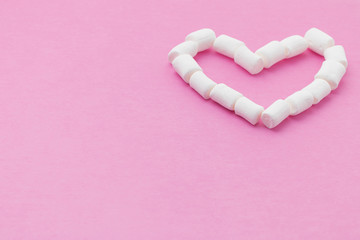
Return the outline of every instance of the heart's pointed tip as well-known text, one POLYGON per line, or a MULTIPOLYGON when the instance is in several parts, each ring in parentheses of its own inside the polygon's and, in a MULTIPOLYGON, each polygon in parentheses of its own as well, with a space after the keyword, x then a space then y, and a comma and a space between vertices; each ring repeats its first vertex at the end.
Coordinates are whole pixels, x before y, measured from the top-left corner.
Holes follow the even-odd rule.
POLYGON ((261 116, 261 120, 264 125, 268 128, 271 129, 275 127, 274 121, 272 120, 271 116, 266 113, 263 113, 261 116))

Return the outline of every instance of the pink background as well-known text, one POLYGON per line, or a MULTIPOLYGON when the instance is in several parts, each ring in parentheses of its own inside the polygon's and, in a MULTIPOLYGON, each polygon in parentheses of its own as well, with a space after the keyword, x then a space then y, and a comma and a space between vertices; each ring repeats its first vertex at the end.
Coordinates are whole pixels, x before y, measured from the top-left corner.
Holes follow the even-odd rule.
MULTIPOLYGON (((305 0, 294 2, 287 0, 258 1, 250 0, 183 1, 109 0, 56 0, 50 1, 2 0, 0 11, 0 239, 15 240, 141 239, 168 240, 250 239, 254 240, 287 239, 360 240, 360 127, 359 123, 360 59, 360 2, 356 0, 305 0), (205 27, 213 28, 218 35, 223 33, 243 40, 253 51, 272 40, 279 40, 294 34, 302 35, 313 25, 323 30, 346 48, 350 67, 338 89, 319 104, 299 116, 289 118, 274 130, 267 129, 261 124, 255 127, 213 102, 204 100, 179 77, 167 61, 167 52, 183 40, 187 33, 205 27)), ((256 76, 251 76, 231 60, 210 50, 198 55, 196 59, 208 75, 216 81, 226 83, 267 108, 277 98, 283 98, 310 83, 321 65, 323 58, 309 51, 300 56, 280 63, 256 76)))

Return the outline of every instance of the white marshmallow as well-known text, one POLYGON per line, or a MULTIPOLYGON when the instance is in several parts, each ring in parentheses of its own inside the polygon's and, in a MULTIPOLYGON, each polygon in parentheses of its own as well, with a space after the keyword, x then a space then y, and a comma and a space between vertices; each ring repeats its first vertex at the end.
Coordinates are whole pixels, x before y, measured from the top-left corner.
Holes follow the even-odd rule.
POLYGON ((234 57, 234 61, 239 65, 252 74, 256 74, 262 71, 264 67, 264 65, 263 61, 260 56, 257 55, 250 50, 244 45, 241 45, 236 51, 234 57))
POLYGON ((184 54, 185 55, 181 55, 175 58, 172 63, 173 67, 178 74, 179 74, 184 81, 188 83, 191 76, 194 72, 198 71, 202 71, 201 67, 198 64, 190 55, 184 54))
POLYGON ((243 42, 229 36, 225 35, 219 35, 214 42, 213 46, 214 50, 221 54, 222 54, 230 58, 234 58, 235 52, 240 46, 244 45, 244 43, 243 42))
POLYGON ((198 43, 198 51, 200 52, 208 49, 212 47, 213 43, 215 40, 216 36, 214 31, 210 29, 206 28, 205 28, 197 31, 193 32, 186 36, 185 40, 188 41, 193 41, 198 43))
POLYGON ((192 88, 200 94, 203 98, 208 99, 210 94, 210 91, 215 87, 216 83, 205 75, 202 71, 196 71, 191 77, 189 83, 192 88))
POLYGON ((315 75, 315 79, 322 79, 326 80, 329 84, 332 90, 337 89, 338 85, 346 71, 345 67, 340 63, 336 61, 332 60, 325 60, 317 74, 315 75))
POLYGON ((314 100, 313 96, 310 92, 305 90, 301 90, 301 91, 296 92, 291 95, 284 100, 290 105, 290 115, 296 115, 304 111, 312 106, 314 100))
POLYGON ((249 99, 245 97, 240 97, 236 102, 234 107, 235 113, 236 114, 242 117, 254 125, 259 121, 261 114, 264 110, 265 109, 261 106, 253 102, 249 99))
POLYGON ((262 113, 261 118, 261 119, 265 126, 269 128, 273 128, 275 127, 290 115, 290 105, 284 100, 280 99, 276 101, 271 105, 262 113))
POLYGON ((300 54, 304 52, 308 47, 308 43, 306 39, 301 36, 297 35, 296 35, 285 38, 281 42, 286 48, 286 54, 287 58, 290 58, 300 54))
POLYGON ((338 45, 331 47, 327 48, 324 52, 324 56, 326 60, 334 60, 339 62, 344 65, 345 68, 347 68, 348 63, 345 52, 344 47, 340 45, 338 45))
POLYGON ((315 79, 315 80, 304 88, 302 89, 308 91, 312 94, 313 98, 313 104, 317 104, 318 103, 329 94, 330 94, 331 90, 331 88, 327 81, 326 81, 322 79, 315 79))
POLYGON ((226 108, 230 110, 234 110, 234 106, 236 102, 239 98, 243 96, 242 94, 222 83, 220 83, 215 86, 210 93, 210 98, 214 101, 226 108))
POLYGON ((319 54, 319 55, 323 55, 325 50, 326 49, 330 47, 334 46, 335 42, 333 38, 324 32, 316 28, 310 28, 306 33, 304 37, 308 41, 309 45, 309 48, 313 51, 319 54))
POLYGON ((192 41, 186 41, 182 43, 181 43, 176 46, 169 52, 168 57, 169 62, 171 62, 178 56, 182 54, 188 54, 193 57, 197 54, 198 50, 198 45, 196 42, 192 41))
POLYGON ((264 68, 269 68, 274 64, 286 58, 286 50, 285 46, 278 41, 271 41, 271 42, 262 47, 255 52, 255 54, 259 55, 262 59, 264 63, 264 68))

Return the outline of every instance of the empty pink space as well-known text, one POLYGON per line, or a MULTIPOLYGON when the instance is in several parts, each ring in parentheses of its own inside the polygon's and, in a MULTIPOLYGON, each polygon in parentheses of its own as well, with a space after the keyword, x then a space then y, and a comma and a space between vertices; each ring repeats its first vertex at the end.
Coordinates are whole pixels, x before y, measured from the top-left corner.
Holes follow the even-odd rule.
MULTIPOLYGON (((164 240, 198 240, 221 239, 278 240, 284 239, 360 240, 360 127, 359 123, 360 61, 360 2, 356 0, 310 0, 296 1, 282 0, 264 1, 244 0, 186 1, 104 0, 31 0, 3 0, 0 10, 0 240, 83 240, 108 239, 135 240, 145 239, 164 240), (204 27, 212 28, 217 35, 226 34, 241 40, 253 51, 273 40, 279 40, 294 34, 303 35, 310 27, 317 27, 331 35, 346 50, 349 66, 340 86, 320 103, 298 116, 289 118, 272 131, 260 124, 254 126, 214 102, 205 100, 187 85, 175 72, 167 60, 167 53, 189 33, 204 27)), ((241 92, 266 108, 277 99, 285 97, 309 84, 321 65, 323 58, 308 50, 302 55, 279 63, 255 76, 250 75, 230 59, 210 50, 195 56, 207 75, 217 82, 222 82, 241 92)))

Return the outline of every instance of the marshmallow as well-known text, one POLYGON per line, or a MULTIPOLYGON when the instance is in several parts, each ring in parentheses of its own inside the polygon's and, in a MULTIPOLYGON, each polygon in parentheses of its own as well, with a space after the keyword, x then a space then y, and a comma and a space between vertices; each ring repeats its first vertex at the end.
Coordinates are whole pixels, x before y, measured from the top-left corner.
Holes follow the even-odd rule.
POLYGON ((188 41, 193 41, 198 43, 198 51, 200 52, 209 49, 211 46, 212 48, 213 43, 215 40, 216 36, 214 31, 210 29, 206 28, 193 32, 186 36, 185 40, 188 41))
POLYGON ((345 67, 340 63, 336 61, 332 60, 325 60, 317 74, 315 75, 315 79, 322 79, 326 80, 329 84, 332 90, 337 89, 338 85, 346 71, 345 67))
POLYGON ((314 100, 313 96, 310 92, 305 90, 301 90, 294 93, 285 99, 285 100, 290 106, 290 115, 296 115, 306 110, 312 106, 314 100))
POLYGON ((262 47, 255 52, 255 54, 259 55, 262 59, 264 63, 264 68, 269 68, 274 64, 286 58, 286 54, 287 50, 286 50, 285 46, 278 41, 271 41, 271 42, 262 47))
POLYGON ((236 102, 239 98, 243 96, 242 94, 222 83, 221 84, 217 84, 212 90, 210 93, 210 98, 214 101, 226 108, 230 110, 234 110, 234 106, 236 102))
POLYGON ((214 50, 221 54, 222 54, 230 58, 234 58, 235 51, 241 46, 245 44, 243 42, 229 36, 225 35, 219 35, 214 42, 213 46, 214 50))
POLYGON ((326 81, 322 79, 315 79, 314 81, 304 88, 302 89, 311 93, 313 97, 313 104, 317 104, 318 103, 329 94, 330 94, 331 90, 331 88, 327 81, 326 81))
POLYGON ((188 54, 193 57, 197 54, 198 50, 198 45, 196 42, 192 41, 186 41, 182 43, 181 43, 176 46, 169 52, 168 57, 169 62, 171 62, 178 56, 182 54, 188 54))
POLYGON ((245 97, 240 97, 236 102, 234 107, 235 113, 236 114, 242 117, 254 125, 259 121, 261 114, 264 110, 264 108, 245 97))
POLYGON ((289 58, 293 57, 302 53, 308 48, 308 43, 306 39, 301 36, 297 35, 296 35, 285 38, 281 42, 286 48, 286 57, 289 58))
POLYGON ((309 45, 309 48, 313 51, 319 54, 319 55, 323 55, 325 50, 330 47, 334 46, 335 42, 333 38, 327 34, 320 30, 316 28, 310 28, 306 33, 304 37, 308 41, 309 45))
POLYGON ((339 62, 345 66, 343 67, 347 68, 348 63, 347 60, 343 46, 339 45, 338 45, 331 47, 327 48, 324 52, 324 56, 326 60, 334 60, 339 62))
POLYGON ((261 119, 265 126, 269 128, 273 128, 275 127, 290 115, 290 105, 284 100, 280 99, 276 101, 271 105, 262 113, 261 118, 261 119))
POLYGON ((202 71, 201 67, 200 67, 194 59, 189 55, 185 54, 186 55, 181 55, 175 58, 172 63, 173 67, 175 70, 181 77, 184 81, 188 83, 191 76, 194 72, 198 71, 202 71))
POLYGON ((210 94, 210 91, 215 87, 216 83, 205 75, 202 71, 196 71, 191 77, 189 82, 191 87, 200 94, 203 98, 208 99, 210 94))
POLYGON ((256 74, 262 71, 264 67, 264 64, 260 56, 259 56, 255 54, 244 45, 241 45, 236 51, 234 55, 234 61, 239 65, 248 71, 248 72, 252 74, 256 74))

